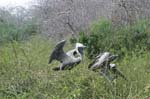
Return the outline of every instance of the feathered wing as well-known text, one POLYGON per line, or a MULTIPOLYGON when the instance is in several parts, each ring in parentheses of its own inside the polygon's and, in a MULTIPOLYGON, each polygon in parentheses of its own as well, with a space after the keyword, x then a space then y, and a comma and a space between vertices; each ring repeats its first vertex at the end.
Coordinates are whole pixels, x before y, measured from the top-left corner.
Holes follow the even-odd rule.
POLYGON ((66 40, 63 40, 58 43, 56 45, 50 56, 49 63, 50 64, 53 60, 57 60, 58 61, 63 62, 64 59, 66 59, 64 58, 68 56, 66 54, 63 50, 63 48, 66 42, 66 40))
POLYGON ((111 55, 108 57, 108 61, 111 62, 117 59, 118 57, 118 55, 111 55))
POLYGON ((101 53, 97 56, 96 57, 88 66, 88 68, 91 68, 97 61, 98 63, 98 57, 99 59, 102 55, 102 53, 101 53))
POLYGON ((91 68, 97 61, 97 59, 93 60, 88 66, 88 68, 91 68))
POLYGON ((97 57, 96 55, 96 59, 100 58, 103 54, 104 53, 100 53, 97 57))
POLYGON ((94 69, 95 68, 96 69, 100 67, 102 65, 103 65, 104 62, 107 62, 108 58, 109 58, 110 54, 109 52, 103 52, 105 53, 100 53, 91 64, 89 64, 88 68, 93 68, 94 69))
POLYGON ((81 62, 82 59, 83 58, 79 56, 81 55, 77 56, 76 57, 77 51, 76 53, 76 49, 74 49, 70 51, 69 50, 66 54, 63 50, 63 46, 64 47, 66 41, 64 40, 60 42, 56 45, 56 46, 52 52, 50 56, 49 63, 50 63, 54 60, 60 61, 61 63, 59 67, 56 67, 52 69, 56 71, 59 70, 64 70, 69 69, 69 70, 73 68, 75 66, 81 62))

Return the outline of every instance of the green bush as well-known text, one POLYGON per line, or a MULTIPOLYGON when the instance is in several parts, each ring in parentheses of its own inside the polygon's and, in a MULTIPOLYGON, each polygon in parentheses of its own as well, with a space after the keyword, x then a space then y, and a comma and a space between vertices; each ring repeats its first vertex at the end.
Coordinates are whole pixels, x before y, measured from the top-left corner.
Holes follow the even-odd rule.
POLYGON ((28 21, 30 22, 24 22, 26 23, 22 24, 19 26, 14 23, 0 22, 0 44, 6 43, 14 40, 17 41, 25 40, 26 39, 30 36, 36 33, 37 33, 37 27, 34 23, 33 21, 28 21))
POLYGON ((87 46, 87 52, 89 57, 92 57, 100 53, 101 52, 108 51, 119 54, 121 56, 128 54, 132 55, 132 53, 136 52, 138 56, 138 54, 140 54, 146 50, 149 50, 150 48, 150 20, 143 20, 139 21, 132 25, 130 25, 119 27, 114 27, 112 23, 110 21, 106 20, 102 20, 95 23, 90 27, 89 32, 91 34, 87 35, 86 33, 82 32, 80 33, 78 42, 81 42, 87 46))
MULTIPOLYGON (((92 61, 85 56, 82 62, 70 71, 69 70, 57 72, 51 69, 59 65, 59 63, 55 61, 52 62, 52 64, 48 64, 49 55, 55 46, 56 42, 53 41, 39 35, 40 36, 34 36, 29 40, 25 42, 16 42, 8 43, 0 47, 0 87, 0 99, 149 99, 150 97, 150 60, 149 62, 150 57, 150 53, 147 53, 140 56, 125 56, 123 60, 116 62, 117 66, 125 75, 129 81, 126 81, 120 77, 113 81, 113 85, 110 85, 104 77, 99 75, 99 73, 88 70, 88 64, 92 61)), ((69 50, 67 43, 65 46, 66 50, 69 50)))

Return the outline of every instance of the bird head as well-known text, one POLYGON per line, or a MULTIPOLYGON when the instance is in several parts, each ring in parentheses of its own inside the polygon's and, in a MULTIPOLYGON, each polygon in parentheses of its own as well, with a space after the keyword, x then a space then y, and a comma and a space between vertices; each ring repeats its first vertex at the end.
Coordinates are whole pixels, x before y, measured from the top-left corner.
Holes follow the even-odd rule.
POLYGON ((116 64, 113 64, 111 63, 109 64, 110 68, 111 69, 116 67, 116 64))
POLYGON ((77 51, 81 54, 82 57, 83 54, 84 47, 85 48, 87 47, 81 43, 76 43, 76 47, 77 51))
POLYGON ((76 48, 86 48, 86 46, 81 43, 76 43, 76 48))

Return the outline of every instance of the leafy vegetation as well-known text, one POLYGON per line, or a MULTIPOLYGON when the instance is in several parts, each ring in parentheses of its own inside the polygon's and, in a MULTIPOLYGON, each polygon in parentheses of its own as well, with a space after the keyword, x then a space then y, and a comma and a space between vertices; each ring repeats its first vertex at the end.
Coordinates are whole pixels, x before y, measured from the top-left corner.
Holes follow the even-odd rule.
MULTIPOLYGON (((109 21, 104 21, 99 23, 94 24, 90 30, 91 34, 86 36, 83 32, 80 36, 80 41, 89 46, 87 48, 87 53, 91 52, 91 55, 94 54, 96 55, 99 51, 110 51, 124 56, 120 60, 115 62, 120 70, 125 74, 129 81, 119 78, 113 81, 113 85, 110 85, 104 77, 95 72, 88 70, 88 64, 92 61, 85 54, 83 62, 70 71, 69 70, 56 72, 51 70, 52 68, 59 65, 58 61, 51 64, 48 64, 49 55, 56 43, 46 38, 41 35, 30 36, 30 40, 24 40, 20 42, 16 39, 14 39, 10 42, 6 43, 0 47, 0 99, 150 99, 150 62, 149 44, 149 21, 142 21, 130 27, 128 26, 117 28, 116 26, 115 29, 109 21), (132 33, 137 33, 136 35, 132 33)), ((73 46, 67 42, 67 46, 65 50, 69 50, 73 46)), ((3 38, 3 41, 7 41, 7 38, 3 38)), ((10 34, 6 37, 11 37, 10 34)), ((19 35, 24 35, 23 33, 19 35)))
POLYGON ((25 9, 21 7, 12 8, 6 7, 7 8, 3 7, 5 8, 0 7, 0 17, 1 15, 0 20, 0 45, 11 42, 14 40, 14 41, 18 41, 27 40, 31 35, 39 33, 38 28, 37 24, 36 26, 35 18, 29 15, 26 9, 25 9))
POLYGON ((87 50, 89 57, 93 57, 95 55, 100 53, 98 52, 109 51, 114 53, 118 53, 121 56, 128 54, 132 55, 132 53, 137 54, 141 54, 142 52, 150 50, 150 20, 142 20, 138 22, 137 22, 131 26, 131 25, 124 26, 118 27, 114 27, 112 23, 111 22, 106 20, 101 20, 103 21, 99 21, 93 24, 89 30, 90 35, 86 35, 84 32, 80 33, 80 36, 79 41, 83 43, 88 46, 87 49, 87 50))
POLYGON ((60 63, 54 62, 49 65, 48 60, 49 54, 54 46, 54 44, 52 41, 40 36, 34 36, 29 41, 19 42, 14 41, 14 42, 6 44, 0 48, 0 76, 1 74, 0 81, 0 98, 3 99, 43 99, 117 99, 115 98, 122 99, 146 99, 150 98, 149 94, 150 92, 150 66, 150 54, 146 52, 140 56, 130 56, 126 55, 123 60, 116 63, 121 71, 126 75, 129 80, 128 82, 120 78, 119 78, 113 82, 113 86, 109 85, 109 84, 105 78, 97 73, 88 70, 87 65, 91 62, 85 55, 83 62, 75 68, 70 71, 62 71, 58 72, 52 71, 52 68, 58 65, 60 63))
POLYGON ((14 40, 16 41, 20 41, 28 39, 29 37, 30 36, 37 33, 37 26, 31 21, 32 22, 27 22, 19 26, 14 24, 15 23, 6 23, 0 22, 0 44, 7 43, 14 40))

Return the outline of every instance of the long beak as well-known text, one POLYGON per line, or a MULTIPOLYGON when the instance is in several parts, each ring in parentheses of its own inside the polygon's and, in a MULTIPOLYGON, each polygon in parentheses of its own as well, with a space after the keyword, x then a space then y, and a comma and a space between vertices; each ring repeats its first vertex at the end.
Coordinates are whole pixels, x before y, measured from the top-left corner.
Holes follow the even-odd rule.
POLYGON ((83 46, 83 48, 86 48, 88 46, 83 46))

